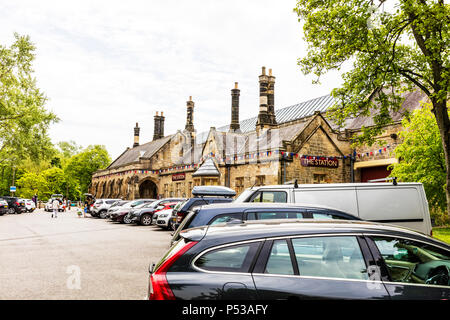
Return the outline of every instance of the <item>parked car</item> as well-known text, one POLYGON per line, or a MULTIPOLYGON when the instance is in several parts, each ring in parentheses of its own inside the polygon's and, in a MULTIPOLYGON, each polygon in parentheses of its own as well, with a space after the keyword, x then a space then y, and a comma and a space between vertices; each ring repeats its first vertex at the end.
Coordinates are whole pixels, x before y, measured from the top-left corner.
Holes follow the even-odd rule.
POLYGON ((237 194, 235 191, 229 188, 220 186, 195 186, 192 191, 193 197, 187 200, 178 206, 173 210, 172 215, 171 221, 174 228, 176 230, 184 218, 190 211, 199 206, 204 205, 215 203, 229 203, 233 201, 233 197, 237 194))
POLYGON ((15 197, 7 196, 2 196, 0 199, 1 199, 5 200, 8 204, 8 213, 11 214, 20 214, 25 211, 25 203, 20 201, 19 198, 15 197))
POLYGON ((247 189, 236 198, 235 202, 274 202, 318 204, 332 207, 358 217, 363 220, 395 224, 417 230, 428 235, 432 235, 431 220, 427 200, 422 183, 397 183, 395 179, 393 183, 349 183, 327 184, 303 184, 281 185, 254 187, 247 189))
MULTIPOLYGON (((154 213, 153 211, 152 224, 157 224, 157 221, 159 216, 162 211, 164 211, 164 213, 167 213, 166 210, 170 210, 169 220, 172 216, 172 213, 173 209, 180 203, 184 201, 179 201, 177 202, 169 202, 162 204, 155 208, 155 209, 154 213)), ((168 224, 172 224, 171 220, 168 224)))
POLYGON ((115 202, 114 202, 107 211, 106 216, 106 218, 110 218, 110 214, 117 211, 118 210, 123 206, 129 202, 131 201, 129 200, 120 200, 115 202))
POLYGON ((20 199, 24 201, 25 208, 26 212, 32 212, 36 209, 36 205, 35 205, 34 201, 33 201, 30 199, 20 199))
POLYGON ((181 239, 172 246, 158 264, 150 267, 149 300, 168 299, 226 299, 232 300, 251 299, 290 300, 313 299, 450 299, 449 273, 450 267, 450 246, 423 234, 397 226, 361 221, 329 220, 304 220, 247 221, 241 224, 223 224, 193 228, 181 232, 181 239))
POLYGON ((138 199, 129 202, 120 207, 112 212, 109 213, 109 218, 113 221, 128 224, 132 223, 131 222, 131 221, 128 217, 128 213, 132 208, 144 203, 148 203, 153 202, 156 200, 154 199, 138 199))
POLYGON ((5 200, 1 198, 0 199, 0 216, 5 214, 8 213, 8 202, 5 200))
POLYGON ((166 198, 160 199, 155 201, 151 203, 147 203, 147 204, 139 208, 135 208, 129 212, 129 217, 133 223, 136 223, 142 225, 148 226, 152 224, 153 220, 153 215, 159 206, 167 203, 174 202, 180 202, 186 200, 183 198, 166 198))
POLYGON ((93 205, 91 212, 91 216, 94 216, 99 217, 103 219, 106 218, 107 212, 111 205, 120 200, 122 199, 96 199, 93 205))
POLYGON ((53 211, 53 202, 55 199, 58 200, 59 204, 58 208, 58 212, 63 212, 64 210, 64 206, 61 198, 51 198, 45 203, 44 210, 44 211, 51 212, 53 211))
POLYGON ((162 210, 156 213, 157 214, 156 223, 157 226, 162 228, 165 229, 171 230, 172 228, 171 223, 172 209, 164 209, 166 210, 162 210))
POLYGON ((239 222, 251 220, 259 220, 263 221, 271 219, 307 219, 330 220, 334 219, 351 220, 362 220, 359 218, 341 211, 323 206, 314 205, 314 206, 295 204, 265 203, 230 203, 226 204, 213 204, 199 207, 191 211, 186 217, 172 236, 171 245, 179 239, 179 233, 185 229, 207 225, 213 225, 228 222, 239 222))

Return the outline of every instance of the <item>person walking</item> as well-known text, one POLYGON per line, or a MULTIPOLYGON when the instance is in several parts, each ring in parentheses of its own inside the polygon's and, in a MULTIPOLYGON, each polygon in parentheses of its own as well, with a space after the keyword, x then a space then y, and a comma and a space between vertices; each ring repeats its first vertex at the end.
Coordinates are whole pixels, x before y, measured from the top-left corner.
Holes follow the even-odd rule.
POLYGON ((52 208, 53 212, 51 217, 57 218, 58 208, 59 210, 59 204, 60 204, 59 200, 55 198, 52 203, 52 208))

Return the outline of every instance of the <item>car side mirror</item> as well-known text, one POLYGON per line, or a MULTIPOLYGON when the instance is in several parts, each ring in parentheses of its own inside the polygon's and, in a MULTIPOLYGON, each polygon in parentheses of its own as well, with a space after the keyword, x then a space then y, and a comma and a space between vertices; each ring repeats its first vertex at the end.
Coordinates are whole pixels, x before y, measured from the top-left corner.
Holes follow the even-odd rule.
POLYGON ((155 266, 155 263, 151 263, 149 267, 149 273, 152 274, 154 270, 155 266))

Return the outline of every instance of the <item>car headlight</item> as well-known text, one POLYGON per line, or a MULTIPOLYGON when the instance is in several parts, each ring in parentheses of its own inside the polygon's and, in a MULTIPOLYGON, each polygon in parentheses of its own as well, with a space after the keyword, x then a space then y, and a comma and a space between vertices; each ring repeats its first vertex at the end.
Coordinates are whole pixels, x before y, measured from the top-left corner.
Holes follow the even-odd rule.
POLYGON ((167 214, 162 214, 157 217, 164 218, 168 216, 168 214, 167 214))

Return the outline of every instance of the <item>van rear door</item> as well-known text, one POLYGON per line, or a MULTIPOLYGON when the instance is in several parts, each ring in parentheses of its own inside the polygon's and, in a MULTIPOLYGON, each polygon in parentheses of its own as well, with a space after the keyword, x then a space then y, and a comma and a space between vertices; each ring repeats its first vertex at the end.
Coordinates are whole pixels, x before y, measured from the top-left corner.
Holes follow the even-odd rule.
POLYGON ((388 185, 378 186, 369 184, 366 186, 357 186, 357 193, 359 209, 359 215, 361 219, 370 221, 386 223, 398 225, 413 229, 429 235, 431 231, 431 224, 428 223, 429 217, 425 217, 422 196, 418 188, 420 185, 388 185))

